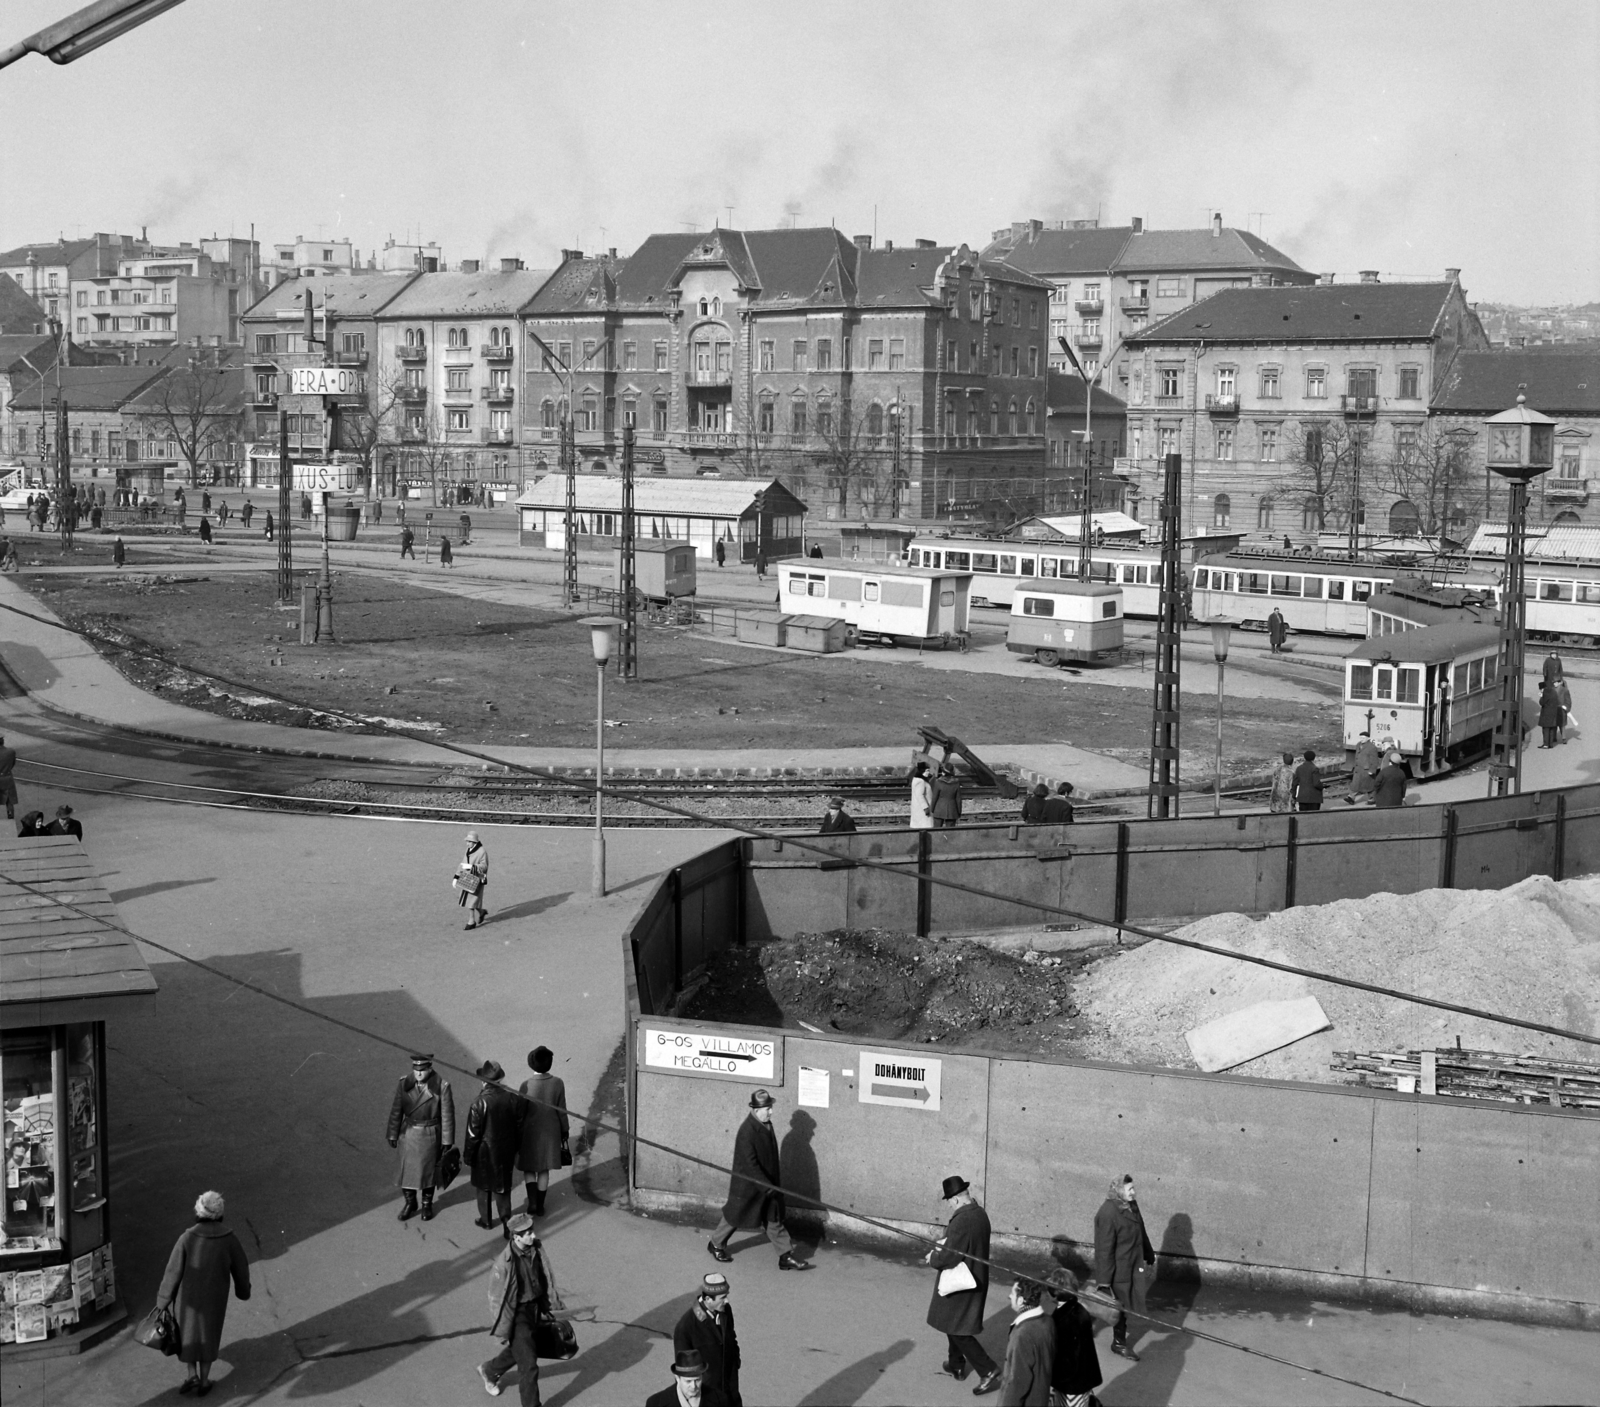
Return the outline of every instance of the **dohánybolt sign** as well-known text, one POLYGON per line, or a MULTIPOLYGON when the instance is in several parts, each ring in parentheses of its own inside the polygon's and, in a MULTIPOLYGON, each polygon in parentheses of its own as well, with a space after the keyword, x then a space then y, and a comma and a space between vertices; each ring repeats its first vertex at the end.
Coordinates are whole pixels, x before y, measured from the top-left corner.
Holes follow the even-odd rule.
POLYGON ((906 1052, 876 1052, 864 1050, 859 1053, 857 1079, 860 1102, 934 1112, 940 1109, 941 1061, 906 1052))
POLYGON ((743 1080, 763 1084, 782 1084, 782 1071, 779 1043, 773 1039, 646 1026, 643 1031, 644 1064, 647 1068, 685 1075, 743 1080))

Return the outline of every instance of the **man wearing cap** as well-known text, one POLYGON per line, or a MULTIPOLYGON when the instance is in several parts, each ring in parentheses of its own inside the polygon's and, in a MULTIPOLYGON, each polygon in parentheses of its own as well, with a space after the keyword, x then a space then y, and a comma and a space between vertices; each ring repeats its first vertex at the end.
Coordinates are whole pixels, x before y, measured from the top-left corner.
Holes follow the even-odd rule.
POLYGON ((489 1213, 492 1195, 500 1226, 504 1226, 511 1217, 511 1191, 515 1161, 527 1108, 526 1102, 497 1082, 505 1078, 503 1067, 493 1060, 486 1060, 474 1074, 486 1083, 469 1109, 462 1159, 470 1171, 472 1185, 477 1189, 477 1227, 491 1230, 496 1224, 489 1213))
POLYGON ((948 1354, 941 1368, 959 1381, 966 1377, 969 1363, 979 1374, 975 1396, 995 1391, 1003 1381, 1001 1371, 979 1341, 989 1278, 990 1222, 985 1210, 973 1199, 968 1182, 955 1175, 944 1178, 940 1197, 953 1209, 944 1236, 924 1259, 940 1273, 928 1310, 927 1324, 947 1336, 948 1354), (972 1280, 971 1288, 950 1287, 947 1294, 944 1273, 960 1266, 966 1267, 958 1278, 972 1280))
POLYGON ((821 823, 820 834, 826 834, 856 831, 856 824, 853 818, 843 809, 844 803, 841 796, 833 796, 828 799, 826 813, 821 823))
POLYGON ((706 1366, 706 1382, 732 1407, 742 1407, 738 1381, 740 1354, 729 1297, 730 1287, 727 1277, 717 1271, 704 1275, 697 1300, 678 1321, 674 1331, 675 1351, 695 1350, 700 1353, 706 1366))
POLYGON ((402 1189, 404 1200, 399 1219, 405 1221, 418 1214, 418 1191, 422 1196, 421 1219, 431 1221, 439 1160, 444 1150, 454 1144, 455 1118, 451 1086, 434 1071, 432 1054, 420 1054, 412 1056, 412 1073, 399 1081, 389 1113, 386 1136, 391 1148, 399 1148, 401 1153, 396 1185, 402 1189))
POLYGON ((477 1366, 487 1394, 499 1396, 502 1378, 514 1365, 517 1369, 521 1407, 539 1407, 540 1401, 536 1332, 539 1321, 561 1307, 551 1273, 531 1217, 519 1212, 507 1224, 509 1243, 495 1259, 488 1294, 489 1305, 495 1316, 489 1333, 503 1345, 495 1356, 477 1366))
POLYGON ((73 807, 63 804, 57 808, 54 820, 46 829, 47 834, 72 837, 82 842, 84 834, 82 824, 74 818, 73 807))
POLYGON ((773 1098, 765 1088, 755 1090, 749 1100, 750 1111, 736 1135, 729 1194, 718 1225, 707 1245, 708 1252, 719 1262, 731 1262, 732 1256, 725 1248, 735 1229, 763 1228, 769 1240, 779 1252, 779 1270, 809 1270, 809 1263, 796 1261, 792 1256, 793 1243, 784 1225, 784 1202, 781 1190, 781 1179, 778 1143, 771 1125, 773 1098))
POLYGON ((701 1353, 694 1349, 683 1349, 676 1352, 672 1369, 674 1384, 658 1391, 645 1399, 645 1407, 725 1407, 726 1400, 711 1382, 707 1381, 707 1366, 701 1353))

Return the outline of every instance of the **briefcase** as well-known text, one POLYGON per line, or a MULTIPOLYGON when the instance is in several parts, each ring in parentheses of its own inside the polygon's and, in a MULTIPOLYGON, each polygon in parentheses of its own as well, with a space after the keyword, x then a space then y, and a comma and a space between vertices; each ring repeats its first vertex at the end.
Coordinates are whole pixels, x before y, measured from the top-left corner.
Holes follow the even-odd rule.
POLYGON ((440 1191, 447 1189, 460 1174, 462 1162, 460 1150, 452 1145, 440 1155, 437 1171, 437 1183, 440 1191))

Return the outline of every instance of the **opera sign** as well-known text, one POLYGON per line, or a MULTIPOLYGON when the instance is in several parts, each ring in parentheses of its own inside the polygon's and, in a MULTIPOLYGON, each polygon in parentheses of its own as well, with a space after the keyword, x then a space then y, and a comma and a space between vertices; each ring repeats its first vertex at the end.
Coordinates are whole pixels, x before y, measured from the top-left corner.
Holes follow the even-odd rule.
POLYGON ((359 371, 351 368, 335 367, 295 367, 290 370, 290 394, 313 396, 350 396, 359 394, 361 390, 359 371))
POLYGON ((780 1047, 775 1039, 740 1035, 735 1033, 669 1029, 647 1026, 640 1033, 645 1068, 683 1075, 698 1075, 768 1084, 782 1083, 780 1047))

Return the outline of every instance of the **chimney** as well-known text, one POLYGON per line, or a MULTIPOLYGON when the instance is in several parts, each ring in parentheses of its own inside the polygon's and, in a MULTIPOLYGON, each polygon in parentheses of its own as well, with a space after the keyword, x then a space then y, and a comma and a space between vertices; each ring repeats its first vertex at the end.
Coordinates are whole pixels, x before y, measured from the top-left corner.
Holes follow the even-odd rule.
POLYGON ((581 249, 561 249, 562 262, 575 261, 582 260, 584 256, 581 249))
POLYGON ((1015 241, 1020 241, 1026 236, 1028 229, 1029 221, 1018 221, 1012 223, 1010 227, 1011 238, 1015 241))
POLYGON ((893 252, 893 245, 892 240, 886 240, 884 246, 885 252, 893 252))
POLYGON ((436 256, 422 256, 421 261, 422 273, 437 273, 439 260, 436 256))
POLYGON ((1143 233, 1143 218, 1135 216, 1131 220, 1132 234, 1138 235, 1143 233))
POLYGON ((1445 270, 1445 279, 1447 283, 1455 284, 1459 283, 1461 270, 1459 267, 1447 267, 1445 270))
POLYGON ((1322 286, 1334 286, 1336 274, 1331 272, 1325 272, 1320 275, 1319 281, 1322 286))
POLYGON ((519 271, 523 266, 523 261, 516 257, 502 257, 500 261, 500 272, 505 273, 519 271))
POLYGON ((1379 283, 1379 271, 1375 270, 1362 270, 1358 272, 1361 284, 1375 284, 1379 283))
POLYGON ((1036 219, 1030 219, 1028 223, 1030 239, 1036 238, 1043 230, 1044 226, 1042 220, 1036 219))
POLYGON ((1219 238, 1222 231, 1222 214, 1219 212, 1213 214, 1212 221, 1212 237, 1219 238))
POLYGON ((917 238, 914 242, 916 249, 932 249, 937 247, 934 240, 922 238, 917 238))
POLYGON ((863 250, 871 250, 873 243, 872 236, 868 234, 861 234, 853 237, 853 241, 856 247, 863 250))
POLYGON ((481 262, 477 259, 463 259, 460 263, 460 272, 465 273, 476 273, 480 272, 481 266, 481 262))
POLYGON ((608 248, 607 255, 608 259, 614 262, 617 260, 617 250, 614 246, 608 248))

